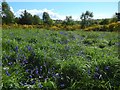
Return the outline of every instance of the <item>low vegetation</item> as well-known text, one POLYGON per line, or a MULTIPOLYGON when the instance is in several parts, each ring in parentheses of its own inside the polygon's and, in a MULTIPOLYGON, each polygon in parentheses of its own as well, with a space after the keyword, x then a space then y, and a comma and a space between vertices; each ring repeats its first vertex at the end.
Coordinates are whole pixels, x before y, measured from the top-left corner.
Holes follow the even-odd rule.
POLYGON ((3 39, 2 44, 3 48, 2 53, 3 53, 2 60, 3 65, 2 69, 3 71, 2 76, 3 90, 10 89, 10 90, 17 89, 21 89, 19 90, 30 88, 34 88, 44 90, 83 90, 118 90, 120 89, 120 66, 120 62, 119 58, 118 49, 119 44, 118 39, 119 38, 118 33, 114 32, 96 32, 90 31, 92 32, 78 31, 54 31, 50 30, 26 29, 5 29, 7 30, 3 30, 3 39))

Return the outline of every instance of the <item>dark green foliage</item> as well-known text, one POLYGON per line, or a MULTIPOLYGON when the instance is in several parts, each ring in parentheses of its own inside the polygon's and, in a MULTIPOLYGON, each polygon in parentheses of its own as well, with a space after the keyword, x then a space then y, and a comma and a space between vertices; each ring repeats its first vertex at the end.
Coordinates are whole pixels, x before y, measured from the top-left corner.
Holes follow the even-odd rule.
POLYGON ((84 12, 86 13, 82 13, 82 15, 80 17, 81 21, 82 19, 81 23, 81 27, 84 28, 91 25, 92 23, 91 17, 92 18, 93 17, 93 13, 88 11, 84 12))
POLYGON ((5 24, 9 24, 14 23, 14 15, 12 11, 10 11, 10 8, 8 4, 6 3, 8 2, 2 2, 2 23, 5 24))
POLYGON ((19 24, 23 24, 22 25, 26 24, 27 25, 31 25, 33 20, 32 17, 32 15, 25 10, 23 13, 24 14, 19 15, 21 16, 19 19, 19 24))
POLYGON ((34 15, 33 18, 33 24, 36 25, 43 23, 42 22, 42 20, 38 17, 40 16, 34 15))
POLYGON ((109 19, 103 19, 102 21, 101 19, 100 25, 104 25, 109 24, 109 19))
POLYGON ((19 19, 17 18, 15 19, 17 23, 18 22, 19 24, 26 25, 33 25, 31 24, 37 25, 41 23, 42 22, 40 18, 38 17, 40 16, 35 15, 33 16, 25 10, 23 13, 22 15, 21 13, 21 17, 19 19))
POLYGON ((66 16, 66 18, 63 22, 62 24, 65 25, 74 25, 74 19, 73 21, 72 16, 66 16))
POLYGON ((47 12, 43 12, 43 23, 48 25, 52 25, 53 21, 52 20, 47 12))

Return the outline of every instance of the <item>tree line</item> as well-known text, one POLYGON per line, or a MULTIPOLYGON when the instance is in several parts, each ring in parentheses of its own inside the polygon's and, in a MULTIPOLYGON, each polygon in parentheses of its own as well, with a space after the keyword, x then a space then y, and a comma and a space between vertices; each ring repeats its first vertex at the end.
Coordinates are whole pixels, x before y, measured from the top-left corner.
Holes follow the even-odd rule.
POLYGON ((28 10, 24 10, 20 16, 21 17, 15 17, 13 13, 10 9, 9 4, 8 6, 7 2, 2 2, 2 7, 1 16, 0 16, 2 19, 2 24, 13 24, 15 23, 23 25, 41 25, 39 24, 45 25, 49 25, 49 26, 57 24, 66 25, 73 25, 80 24, 82 28, 84 28, 92 25, 97 24, 103 25, 108 24, 112 22, 117 22, 117 16, 115 15, 110 19, 95 19, 97 20, 92 19, 94 15, 93 16, 93 12, 87 11, 81 14, 80 19, 79 21, 74 21, 72 18, 72 16, 66 16, 66 19, 64 20, 52 20, 47 12, 43 12, 42 19, 37 15, 31 15, 31 14, 26 11, 28 10))

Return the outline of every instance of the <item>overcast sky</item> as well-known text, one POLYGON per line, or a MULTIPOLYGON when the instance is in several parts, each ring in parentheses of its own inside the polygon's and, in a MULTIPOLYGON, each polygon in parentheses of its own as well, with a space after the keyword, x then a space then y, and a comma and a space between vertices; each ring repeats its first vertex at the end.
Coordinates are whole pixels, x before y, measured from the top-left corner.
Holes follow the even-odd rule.
MULTIPOLYGON (((34 2, 36 1, 32 2, 8 2, 9 6, 10 6, 11 10, 15 15, 15 16, 19 17, 20 14, 25 10, 26 10, 33 15, 39 15, 41 19, 42 17, 43 12, 48 12, 51 18, 54 19, 60 19, 64 20, 66 16, 71 16, 74 18, 72 19, 78 20, 80 19, 80 15, 87 10, 91 11, 92 13, 93 11, 94 17, 95 19, 104 18, 111 18, 117 11, 118 13, 118 4, 117 0, 108 0, 112 2, 34 2)), ((84 0, 87 1, 91 1, 89 0, 84 0)), ((15 0, 11 0, 13 1, 15 0)))

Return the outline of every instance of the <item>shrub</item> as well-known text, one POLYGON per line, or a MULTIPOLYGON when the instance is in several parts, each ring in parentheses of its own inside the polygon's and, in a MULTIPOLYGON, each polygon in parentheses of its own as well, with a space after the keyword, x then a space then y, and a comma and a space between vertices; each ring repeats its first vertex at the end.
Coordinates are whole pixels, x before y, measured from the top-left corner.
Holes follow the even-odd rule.
POLYGON ((56 26, 53 26, 49 29, 54 30, 60 30, 60 28, 56 26))
POLYGON ((97 25, 88 27, 83 30, 87 31, 119 31, 120 29, 119 30, 120 26, 120 23, 111 23, 107 25, 97 25))

